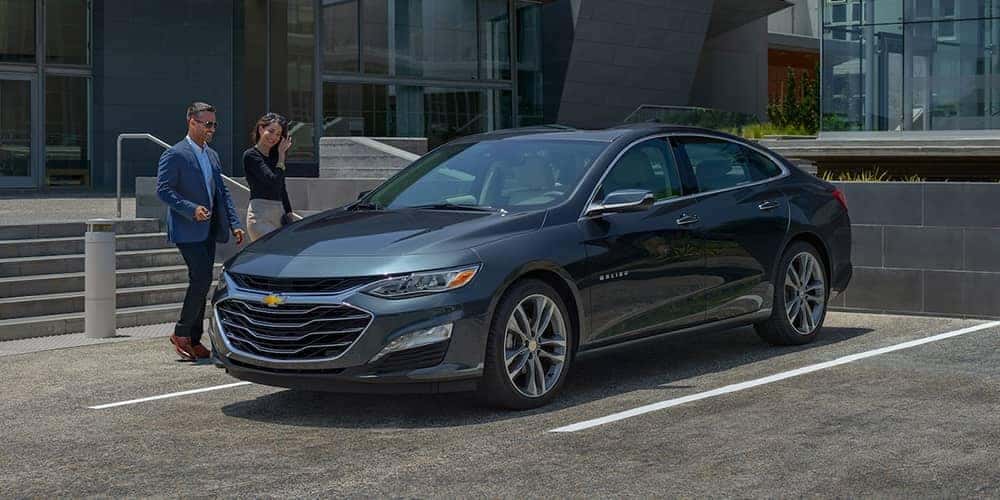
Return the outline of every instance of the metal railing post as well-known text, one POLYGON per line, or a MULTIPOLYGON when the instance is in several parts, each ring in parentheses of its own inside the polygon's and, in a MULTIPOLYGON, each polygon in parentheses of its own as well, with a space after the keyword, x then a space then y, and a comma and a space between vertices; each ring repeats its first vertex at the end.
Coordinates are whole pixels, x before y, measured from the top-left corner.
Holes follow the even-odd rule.
MULTIPOLYGON (((155 143, 168 150, 171 146, 168 143, 148 133, 124 133, 118 135, 117 142, 116 188, 116 202, 117 218, 122 218, 121 197, 122 156, 122 143, 123 139, 145 139, 155 143)), ((223 173, 222 178, 249 195, 249 188, 237 182, 223 173)), ((301 219, 296 213, 292 215, 301 219)))
POLYGON ((165 149, 169 149, 170 145, 156 137, 148 133, 124 133, 118 135, 117 142, 116 186, 116 208, 117 218, 122 218, 121 198, 122 166, 122 143, 123 139, 146 139, 159 145, 165 149))

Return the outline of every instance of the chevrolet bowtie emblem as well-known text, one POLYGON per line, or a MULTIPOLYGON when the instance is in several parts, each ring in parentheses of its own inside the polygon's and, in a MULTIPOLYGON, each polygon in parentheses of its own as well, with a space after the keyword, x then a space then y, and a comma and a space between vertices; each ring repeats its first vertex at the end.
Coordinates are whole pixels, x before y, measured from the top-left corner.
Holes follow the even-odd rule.
POLYGON ((269 294, 262 299, 263 304, 269 307, 276 307, 284 303, 285 301, 284 297, 276 294, 269 294))

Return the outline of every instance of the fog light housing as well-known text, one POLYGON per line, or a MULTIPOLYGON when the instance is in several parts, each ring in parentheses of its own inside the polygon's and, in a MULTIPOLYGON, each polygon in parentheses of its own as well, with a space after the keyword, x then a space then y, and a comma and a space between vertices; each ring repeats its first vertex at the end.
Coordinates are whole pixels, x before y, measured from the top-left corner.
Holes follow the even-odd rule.
POLYGON ((391 353, 432 344, 450 339, 453 327, 452 323, 441 325, 426 329, 419 330, 402 335, 392 340, 377 354, 370 361, 370 363, 375 362, 387 355, 391 353))

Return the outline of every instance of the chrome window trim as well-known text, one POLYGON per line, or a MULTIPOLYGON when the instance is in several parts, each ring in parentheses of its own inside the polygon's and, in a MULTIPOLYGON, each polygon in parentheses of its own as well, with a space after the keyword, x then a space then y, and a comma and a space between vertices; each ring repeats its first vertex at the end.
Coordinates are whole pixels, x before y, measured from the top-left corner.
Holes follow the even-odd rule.
MULTIPOLYGON (((788 177, 791 173, 784 163, 776 159, 774 154, 757 146, 710 134, 693 132, 666 132, 641 137, 628 144, 622 151, 617 154, 608 167, 604 171, 583 208, 577 220, 588 219, 598 216, 588 216, 587 212, 594 203, 597 192, 601 187, 605 179, 610 172, 618 163, 622 156, 634 147, 649 140, 691 137, 702 137, 730 143, 750 149, 761 154, 777 165, 781 170, 781 174, 756 182, 720 189, 678 196, 662 200, 658 200, 654 203, 654 207, 683 200, 694 199, 704 196, 756 186, 772 182, 788 177)), ((679 170, 680 166, 674 153, 672 145, 668 145, 679 170)))
MULTIPOLYGON (((319 306, 330 305, 340 305, 369 314, 369 320, 353 342, 338 355, 334 357, 296 360, 278 359, 260 356, 234 348, 227 337, 217 308, 213 306, 212 310, 213 324, 227 350, 243 358, 260 362, 265 366, 274 365, 311 365, 338 360, 348 353, 361 339, 375 320, 375 314, 365 309, 349 303, 344 300, 354 293, 354 289, 335 294, 281 294, 290 299, 290 303, 315 305, 319 306)), ((227 280, 229 287, 226 294, 219 302, 229 300, 260 301, 271 293, 253 290, 246 290, 234 287, 227 274, 222 277, 227 280)))

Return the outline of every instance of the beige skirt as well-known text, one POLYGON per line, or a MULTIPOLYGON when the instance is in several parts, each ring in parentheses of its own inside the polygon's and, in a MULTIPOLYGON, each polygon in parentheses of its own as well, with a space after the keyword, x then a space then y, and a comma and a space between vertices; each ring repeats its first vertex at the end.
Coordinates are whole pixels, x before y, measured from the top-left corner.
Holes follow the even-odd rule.
POLYGON ((254 241, 270 232, 279 228, 282 226, 281 220, 284 213, 283 202, 264 199, 250 199, 247 215, 247 225, 248 231, 251 241, 254 241))

